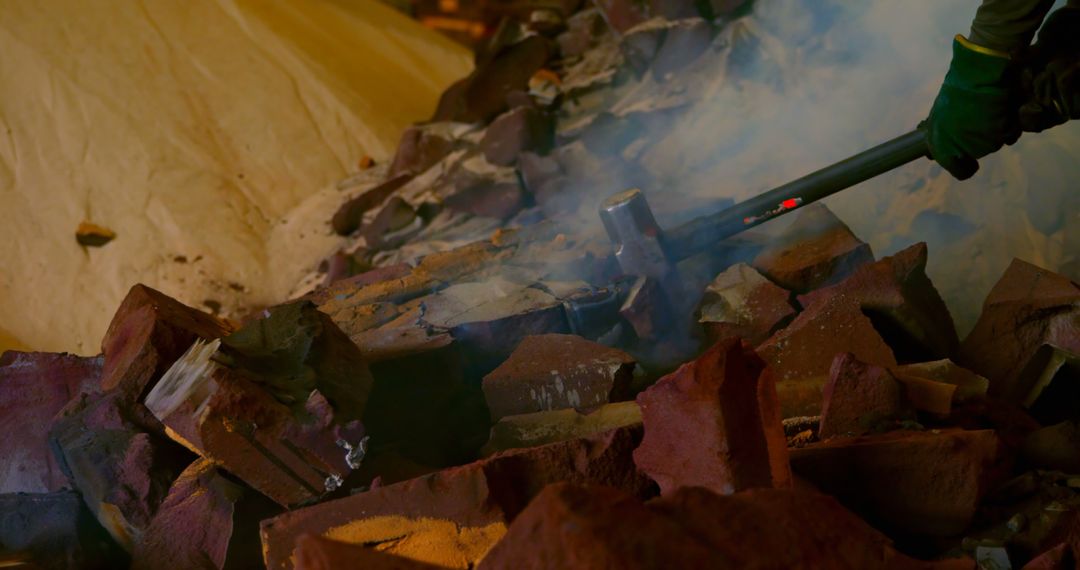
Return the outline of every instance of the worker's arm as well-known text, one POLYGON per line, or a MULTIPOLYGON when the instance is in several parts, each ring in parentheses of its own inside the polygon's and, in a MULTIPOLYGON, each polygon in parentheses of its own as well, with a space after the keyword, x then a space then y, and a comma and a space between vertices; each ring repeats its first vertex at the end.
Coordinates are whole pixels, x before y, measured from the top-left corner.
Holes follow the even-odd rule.
POLYGON ((1016 141, 1021 133, 1018 110, 1020 106, 1020 64, 1018 55, 1028 47, 1053 4, 1053 0, 984 0, 977 12, 968 37, 957 35, 953 43, 953 54, 950 67, 925 125, 931 157, 955 177, 962 180, 970 177, 978 170, 978 159, 1016 141))

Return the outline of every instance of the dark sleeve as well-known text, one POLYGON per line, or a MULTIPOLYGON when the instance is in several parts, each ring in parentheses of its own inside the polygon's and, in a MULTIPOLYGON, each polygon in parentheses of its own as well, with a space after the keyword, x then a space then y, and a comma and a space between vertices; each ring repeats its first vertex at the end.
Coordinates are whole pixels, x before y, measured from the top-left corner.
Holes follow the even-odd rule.
MULTIPOLYGON (((984 0, 976 13, 968 39, 975 44, 995 50, 1012 53, 1028 46, 1054 3, 1054 0, 984 0)), ((1070 0, 1070 4, 1080 5, 1079 0, 1070 0)))

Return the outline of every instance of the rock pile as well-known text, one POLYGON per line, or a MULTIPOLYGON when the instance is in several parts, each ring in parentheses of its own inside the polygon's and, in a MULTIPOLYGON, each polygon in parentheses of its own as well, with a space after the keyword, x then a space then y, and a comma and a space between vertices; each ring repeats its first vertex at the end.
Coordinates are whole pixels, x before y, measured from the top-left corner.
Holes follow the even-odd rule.
MULTIPOLYGON (((476 71, 447 91, 433 120, 406 132, 395 160, 342 183, 348 197, 330 223, 353 244, 327 261, 289 303, 258 310, 242 323, 221 320, 140 285, 124 299, 96 357, 8 352, 0 360, 0 458, 0 565, 54 568, 642 568, 989 568, 1071 568, 1080 558, 1080 284, 1021 261, 1014 262, 988 298, 978 326, 961 342, 944 303, 925 273, 928 249, 919 243, 881 260, 823 205, 805 208, 789 226, 735 239, 679 265, 685 299, 667 299, 637 276, 622 275, 594 211, 607 192, 649 186, 649 173, 635 163, 645 125, 660 124, 694 92, 694 57, 714 48, 713 38, 743 2, 601 0, 585 8, 570 0, 506 27, 480 56, 476 71), (580 215, 594 216, 587 226, 565 223, 580 215)), ((693 212, 703 205, 662 200, 658 212, 693 212)))

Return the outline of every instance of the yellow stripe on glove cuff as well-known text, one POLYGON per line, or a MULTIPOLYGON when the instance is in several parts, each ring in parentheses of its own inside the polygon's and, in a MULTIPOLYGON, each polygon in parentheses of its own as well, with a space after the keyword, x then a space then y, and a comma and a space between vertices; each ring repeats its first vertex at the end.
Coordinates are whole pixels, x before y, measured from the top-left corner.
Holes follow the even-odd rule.
POLYGON ((965 48, 975 52, 987 55, 1011 60, 1012 58, 1009 53, 992 49, 973 43, 961 34, 957 34, 954 39, 961 44, 965 48))

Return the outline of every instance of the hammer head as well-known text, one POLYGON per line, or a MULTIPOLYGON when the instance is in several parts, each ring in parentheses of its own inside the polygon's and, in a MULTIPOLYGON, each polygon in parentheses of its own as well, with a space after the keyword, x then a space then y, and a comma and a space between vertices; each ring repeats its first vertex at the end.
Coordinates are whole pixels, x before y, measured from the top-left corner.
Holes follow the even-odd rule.
POLYGON ((643 193, 637 189, 631 189, 611 196, 601 205, 600 216, 604 226, 614 246, 616 258, 623 272, 627 275, 650 277, 662 282, 669 279, 674 270, 674 266, 669 259, 664 248, 662 231, 656 221, 643 193))

